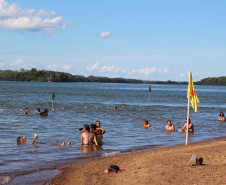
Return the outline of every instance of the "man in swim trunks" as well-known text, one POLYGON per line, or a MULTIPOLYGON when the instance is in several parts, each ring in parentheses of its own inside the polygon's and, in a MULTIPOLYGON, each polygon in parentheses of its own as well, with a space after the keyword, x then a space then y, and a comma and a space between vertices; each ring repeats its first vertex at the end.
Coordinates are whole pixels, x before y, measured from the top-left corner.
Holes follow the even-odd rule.
MULTIPOLYGON (((190 132, 194 132, 194 126, 191 122, 189 117, 188 131, 190 132)), ((181 132, 185 132, 187 129, 187 117, 186 120, 186 124, 182 127, 183 128, 177 131, 181 132)))

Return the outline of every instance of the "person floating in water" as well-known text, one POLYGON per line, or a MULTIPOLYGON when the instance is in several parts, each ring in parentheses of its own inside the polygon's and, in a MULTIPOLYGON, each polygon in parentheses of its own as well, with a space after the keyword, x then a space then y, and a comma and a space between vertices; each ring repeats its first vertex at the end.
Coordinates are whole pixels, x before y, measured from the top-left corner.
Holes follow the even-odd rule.
POLYGON ((148 120, 145 120, 144 123, 144 128, 147 128, 152 126, 148 123, 148 120))
POLYGON ((174 125, 172 125, 171 120, 167 120, 167 125, 165 126, 165 130, 170 131, 174 131, 175 129, 174 125))
POLYGON ((90 128, 88 124, 85 124, 84 127, 84 131, 81 135, 81 144, 84 145, 93 145, 93 140, 95 144, 98 145, 95 134, 90 132, 90 128))
POLYGON ((48 116, 48 109, 44 109, 44 112, 40 113, 41 116, 48 116))
MULTIPOLYGON (((34 139, 33 138, 32 142, 27 142, 26 137, 27 136, 19 137, 17 139, 17 143, 20 144, 25 144, 29 143, 34 144, 36 140, 37 138, 38 140, 38 136, 39 135, 35 134, 34 139)), ((48 145, 60 145, 64 146, 65 144, 65 140, 64 142, 60 144, 58 143, 48 143, 48 145)), ((70 141, 66 144, 71 145, 71 141, 70 141)))
POLYGON ((217 120, 221 122, 225 122, 225 117, 223 112, 221 112, 217 120))
POLYGON ((24 114, 28 114, 29 110, 29 108, 26 108, 24 114))
MULTIPOLYGON (((191 122, 189 117, 188 131, 190 132, 194 132, 194 126, 191 122)), ((187 117, 186 120, 186 125, 185 123, 183 127, 181 128, 183 129, 177 130, 180 132, 185 132, 187 129, 187 117)))
POLYGON ((41 114, 40 109, 41 108, 37 108, 36 111, 37 114, 41 114))
POLYGON ((19 137, 17 139, 17 143, 20 144, 24 144, 29 143, 34 144, 36 139, 38 138, 38 136, 36 133, 32 141, 33 142, 27 142, 26 137, 27 136, 19 137))

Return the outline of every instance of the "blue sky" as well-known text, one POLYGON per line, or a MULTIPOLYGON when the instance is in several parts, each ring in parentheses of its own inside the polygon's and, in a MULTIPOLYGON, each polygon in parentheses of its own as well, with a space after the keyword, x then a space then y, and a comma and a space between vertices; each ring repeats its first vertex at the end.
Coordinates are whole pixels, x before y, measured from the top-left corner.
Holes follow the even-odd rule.
POLYGON ((165 80, 188 81, 188 71, 191 70, 193 75, 193 81, 197 81, 203 78, 212 77, 225 76, 226 46, 226 12, 225 14, 226 1, 222 0, 215 1, 211 0, 144 0, 140 1, 136 0, 69 0, 65 1, 57 0, 0 0, 0 69, 20 70, 21 68, 28 69, 33 68, 66 72, 73 74, 88 76, 90 75, 99 76, 131 78, 146 80, 165 80))

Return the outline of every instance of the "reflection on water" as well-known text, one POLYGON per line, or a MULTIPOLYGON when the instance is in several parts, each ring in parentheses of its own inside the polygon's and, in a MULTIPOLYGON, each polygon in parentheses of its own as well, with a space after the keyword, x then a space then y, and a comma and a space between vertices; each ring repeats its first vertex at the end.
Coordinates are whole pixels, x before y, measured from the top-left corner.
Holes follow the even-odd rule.
MULTIPOLYGON (((41 168, 50 168, 62 164, 70 162, 80 162, 81 160, 93 158, 100 156, 105 156, 138 151, 144 149, 152 149, 161 146, 170 146, 185 143, 185 133, 175 131, 173 132, 165 132, 166 121, 170 119, 177 130, 183 127, 187 113, 187 85, 152 85, 150 106, 147 106, 149 95, 149 84, 114 84, 92 83, 50 83, 0 82, 0 129, 1 133, 0 138, 0 176, 6 175, 19 174, 23 171, 35 170, 41 168), (100 120, 106 132, 103 136, 104 145, 100 146, 82 146, 76 143, 80 142, 81 135, 78 130, 85 124, 95 123, 96 120, 100 120), (40 135, 35 144, 17 145, 16 138, 25 135, 28 141, 32 141, 34 134, 40 135), (49 117, 43 117, 36 115, 36 108, 41 108, 41 112, 48 107, 49 110, 49 117), (57 143, 61 143, 64 141, 72 141, 72 145, 63 147, 59 145, 47 145, 51 142, 57 143), (144 120, 148 120, 152 128, 143 129, 144 120), (52 104, 52 93, 55 91, 54 110, 51 110, 52 104), (23 112, 26 107, 30 108, 29 114, 24 116, 23 112), (113 108, 117 105, 117 109, 113 108)), ((189 135, 189 142, 195 142, 217 137, 225 136, 226 129, 225 127, 226 123, 219 123, 217 120, 218 115, 226 109, 226 87, 195 86, 198 97, 200 101, 198 105, 198 111, 196 114, 191 108, 190 113, 191 122, 195 125, 195 130, 194 134, 189 135)))

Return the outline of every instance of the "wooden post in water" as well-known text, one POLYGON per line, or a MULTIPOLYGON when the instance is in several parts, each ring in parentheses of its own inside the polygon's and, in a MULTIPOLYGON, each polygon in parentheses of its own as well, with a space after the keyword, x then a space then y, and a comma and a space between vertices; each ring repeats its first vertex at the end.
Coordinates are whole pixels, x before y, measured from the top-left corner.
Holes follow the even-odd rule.
POLYGON ((53 105, 55 97, 55 93, 53 91, 52 96, 52 111, 53 109, 53 105))
POLYGON ((151 86, 149 88, 149 100, 148 103, 150 107, 150 98, 151 86))

